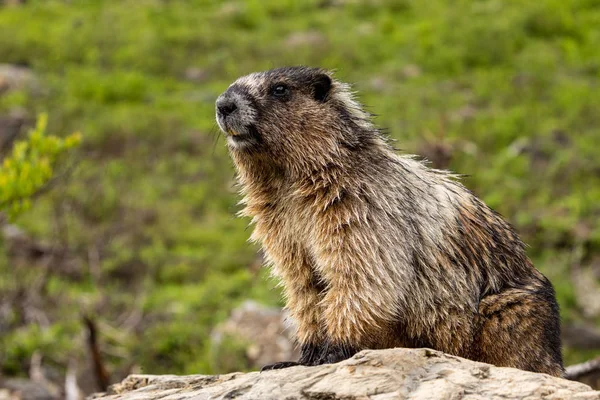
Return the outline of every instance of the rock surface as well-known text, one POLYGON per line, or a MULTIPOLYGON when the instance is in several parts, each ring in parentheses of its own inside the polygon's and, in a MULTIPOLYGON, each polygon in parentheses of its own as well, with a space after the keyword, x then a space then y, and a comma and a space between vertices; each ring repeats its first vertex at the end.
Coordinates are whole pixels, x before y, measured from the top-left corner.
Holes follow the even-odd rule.
POLYGON ((35 77, 29 68, 21 66, 8 64, 0 64, 0 93, 10 90, 23 88, 27 86, 35 83, 35 77))
POLYGON ((581 383, 510 368, 501 368, 456 357, 428 349, 390 349, 376 351, 372 350, 364 351, 341 363, 314 367, 299 367, 265 372, 237 373, 214 376, 168 376, 132 375, 119 384, 113 385, 108 394, 97 394, 91 398, 108 400, 127 399, 160 399, 165 400, 188 399, 298 399, 331 400, 374 399, 378 400, 401 399, 512 399, 600 399, 600 393, 581 383))

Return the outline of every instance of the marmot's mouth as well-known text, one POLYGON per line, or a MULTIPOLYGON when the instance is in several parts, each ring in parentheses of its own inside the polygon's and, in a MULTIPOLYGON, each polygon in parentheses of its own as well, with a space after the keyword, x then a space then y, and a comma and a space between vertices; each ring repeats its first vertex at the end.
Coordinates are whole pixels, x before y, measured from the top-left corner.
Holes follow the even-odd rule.
POLYGON ((256 127, 252 125, 250 125, 238 130, 230 129, 227 130, 227 140, 230 145, 235 148, 246 148, 251 146, 254 147, 260 145, 262 142, 261 137, 256 127))

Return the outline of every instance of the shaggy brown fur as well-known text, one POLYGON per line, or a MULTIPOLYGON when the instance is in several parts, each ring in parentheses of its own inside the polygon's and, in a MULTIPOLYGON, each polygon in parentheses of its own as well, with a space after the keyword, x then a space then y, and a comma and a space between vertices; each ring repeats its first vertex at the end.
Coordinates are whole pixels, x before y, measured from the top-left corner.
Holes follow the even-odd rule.
MULTIPOLYGON (((399 156, 370 121, 370 117, 353 99, 347 85, 334 80, 329 72, 320 69, 293 67, 252 74, 237 80, 217 101, 217 121, 224 132, 236 167, 245 206, 241 215, 250 216, 255 227, 251 239, 261 243, 273 272, 282 281, 289 311, 297 323, 297 338, 303 349, 299 364, 310 365, 339 361, 364 348, 428 347, 475 360, 559 376, 563 374, 559 333, 559 315, 552 284, 528 261, 523 244, 509 224, 466 189, 448 172, 432 169, 410 156, 399 156)), ((278 363, 268 368, 280 368, 298 363, 278 363)))

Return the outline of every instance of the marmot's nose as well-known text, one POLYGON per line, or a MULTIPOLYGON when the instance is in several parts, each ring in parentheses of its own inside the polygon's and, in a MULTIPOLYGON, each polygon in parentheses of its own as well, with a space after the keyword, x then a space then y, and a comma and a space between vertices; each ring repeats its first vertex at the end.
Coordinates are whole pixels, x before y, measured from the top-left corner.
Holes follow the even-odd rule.
POLYGON ((219 114, 224 118, 231 114, 237 109, 237 105, 236 104, 232 99, 224 97, 220 97, 217 101, 217 102, 216 106, 219 114))

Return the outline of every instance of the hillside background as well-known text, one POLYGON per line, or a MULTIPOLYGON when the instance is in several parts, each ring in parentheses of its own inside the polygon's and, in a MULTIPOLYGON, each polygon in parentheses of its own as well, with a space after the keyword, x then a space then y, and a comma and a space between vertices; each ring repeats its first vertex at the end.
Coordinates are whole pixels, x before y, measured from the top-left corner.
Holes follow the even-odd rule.
POLYGON ((565 360, 569 364, 600 356, 600 0, 489 0, 467 1, 435 0, 309 0, 204 1, 152 0, 94 1, 11 0, 0 5, 0 157, 10 149, 13 138, 23 139, 41 112, 49 113, 48 132, 63 136, 80 130, 83 143, 49 189, 35 198, 31 209, 9 222, 3 217, 3 236, 0 240, 0 376, 27 376, 33 361, 41 359, 51 379, 61 382, 69 365, 88 366, 90 356, 84 316, 94 322, 107 373, 115 380, 132 371, 159 374, 217 373, 249 367, 241 355, 212 345, 211 331, 245 300, 252 299, 267 305, 281 305, 280 294, 262 267, 258 248, 247 243, 249 221, 234 217, 237 210, 233 167, 214 121, 214 99, 239 75, 279 66, 301 64, 335 69, 339 79, 353 83, 359 98, 403 151, 427 157, 435 166, 466 174, 463 183, 514 224, 529 246, 528 252, 534 263, 555 284, 565 329, 565 360))

